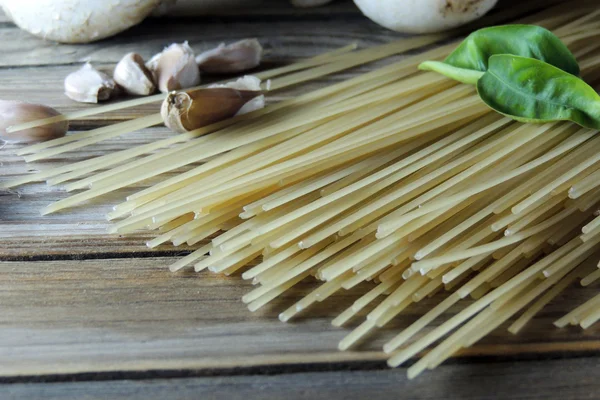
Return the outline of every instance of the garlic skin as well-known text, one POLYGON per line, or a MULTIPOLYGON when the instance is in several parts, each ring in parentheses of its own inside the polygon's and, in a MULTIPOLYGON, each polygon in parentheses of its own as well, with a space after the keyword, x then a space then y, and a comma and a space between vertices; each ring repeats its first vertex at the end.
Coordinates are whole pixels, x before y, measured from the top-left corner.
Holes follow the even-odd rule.
POLYGON ((410 33, 426 33, 439 32, 460 26, 479 18, 493 8, 498 0, 353 0, 365 16, 382 26, 395 31, 410 33))
POLYGON ((0 140, 10 143, 31 143, 45 141, 57 138, 63 137, 66 133, 68 129, 68 121, 62 121, 47 125, 15 132, 7 133, 6 129, 11 126, 23 123, 60 115, 60 113, 54 109, 47 106, 16 101, 12 101, 0 100, 0 140))
POLYGON ((194 54, 187 41, 181 44, 172 44, 159 53, 154 56, 146 63, 146 67, 153 73, 156 78, 158 88, 161 92, 166 93, 174 90, 178 90, 192 87, 200 84, 200 72, 196 63, 194 54))
POLYGON ((130 94, 143 96, 153 94, 156 90, 156 86, 154 82, 154 77, 152 73, 145 65, 143 58, 139 54, 131 52, 123 57, 116 66, 113 75, 114 81, 124 89, 126 93, 130 94))
POLYGON ((217 48, 203 52, 196 57, 196 62, 201 72, 210 73, 234 73, 243 71, 259 66, 263 52, 263 49, 257 39, 252 39, 246 39, 227 45, 221 43, 217 48))
POLYGON ((73 100, 85 103, 97 103, 100 101, 108 100, 116 89, 116 84, 114 80, 107 75, 95 69, 87 62, 83 67, 67 76, 64 82, 65 94, 73 100))
POLYGON ((161 107, 161 114, 166 126, 175 132, 180 133, 186 132, 221 121, 236 116, 243 106, 254 98, 261 95, 261 92, 220 87, 216 88, 197 89, 189 92, 172 92, 168 94, 161 107))

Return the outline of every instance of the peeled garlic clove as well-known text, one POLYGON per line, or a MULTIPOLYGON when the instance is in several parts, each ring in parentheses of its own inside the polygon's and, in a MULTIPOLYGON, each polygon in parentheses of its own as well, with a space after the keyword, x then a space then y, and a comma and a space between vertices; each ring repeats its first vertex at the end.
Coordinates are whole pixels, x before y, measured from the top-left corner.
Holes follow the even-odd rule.
POLYGON ((97 103, 109 99, 115 90, 116 84, 114 80, 104 73, 97 70, 87 63, 83 67, 67 76, 64 81, 65 93, 68 97, 78 102, 91 103, 97 103))
POLYGON ((62 121, 47 125, 9 133, 5 131, 8 127, 19 124, 60 115, 60 113, 54 109, 43 105, 33 104, 17 101, 10 101, 0 100, 0 140, 11 143, 29 143, 45 141, 61 137, 66 134, 68 127, 68 121, 62 121))
POLYGON ((213 88, 199 89, 188 92, 172 92, 168 94, 161 107, 161 114, 166 126, 172 130, 179 133, 186 132, 229 118, 237 114, 240 109, 249 101, 256 97, 261 95, 261 92, 255 91, 240 90, 222 87, 220 88, 213 88))
POLYGON ((124 56, 116 66, 114 72, 113 77, 116 83, 120 85, 126 92, 130 94, 143 96, 152 94, 156 89, 152 72, 145 66, 143 58, 139 54, 131 52, 124 56))
POLYGON ((202 53, 196 57, 196 62, 201 72, 212 73, 233 73, 242 71, 256 67, 260 64, 263 49, 257 39, 246 39, 227 45, 222 44, 216 48, 202 53))
POLYGON ((161 92, 167 93, 174 90, 184 89, 198 85, 200 81, 200 72, 194 58, 194 53, 186 41, 182 44, 172 44, 160 53, 154 56, 145 66, 155 75, 158 87, 161 92))

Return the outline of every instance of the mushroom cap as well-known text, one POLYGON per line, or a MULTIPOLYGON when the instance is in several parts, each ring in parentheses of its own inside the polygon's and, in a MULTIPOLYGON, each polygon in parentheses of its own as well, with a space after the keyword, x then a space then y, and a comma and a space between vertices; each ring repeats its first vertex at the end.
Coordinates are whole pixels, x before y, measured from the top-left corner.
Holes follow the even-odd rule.
POLYGON ((498 0, 353 0, 362 13, 376 23, 394 31, 410 33, 427 33, 443 31, 462 25, 479 18, 493 8, 498 0))
POLYGON ((22 29, 36 36, 46 39, 64 43, 85 43, 102 39, 111 36, 139 23, 161 4, 162 0, 17 0, 3 0, 2 6, 9 17, 22 29))

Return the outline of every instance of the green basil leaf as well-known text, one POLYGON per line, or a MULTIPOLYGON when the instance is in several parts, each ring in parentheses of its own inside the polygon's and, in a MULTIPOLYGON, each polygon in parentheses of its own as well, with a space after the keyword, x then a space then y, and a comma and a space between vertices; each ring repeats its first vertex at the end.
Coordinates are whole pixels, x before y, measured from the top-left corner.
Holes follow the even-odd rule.
POLYGON ((477 90, 483 101, 491 108, 500 113, 522 122, 540 123, 553 121, 568 120, 589 128, 600 129, 600 97, 595 90, 579 78, 547 63, 534 59, 510 55, 495 55, 490 58, 488 71, 477 81, 477 90))
POLYGON ((557 67, 567 72, 578 76, 580 71, 576 59, 566 46, 551 32, 543 27, 532 25, 506 25, 481 29, 472 33, 442 62, 428 61, 419 65, 420 69, 434 71, 464 83, 475 84, 479 76, 476 71, 482 73, 488 70, 488 61, 491 56, 499 54, 508 54, 537 59, 557 67))

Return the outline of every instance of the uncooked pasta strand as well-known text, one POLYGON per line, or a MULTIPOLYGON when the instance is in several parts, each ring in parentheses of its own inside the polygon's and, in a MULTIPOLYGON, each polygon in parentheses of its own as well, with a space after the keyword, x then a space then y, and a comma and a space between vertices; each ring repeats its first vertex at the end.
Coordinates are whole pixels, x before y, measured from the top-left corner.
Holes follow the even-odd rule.
POLYGON ((405 215, 397 219, 393 225, 399 225, 407 222, 416 217, 435 210, 444 206, 449 203, 459 201, 485 190, 507 181, 524 173, 528 172, 578 145, 581 141, 585 141, 588 137, 580 136, 575 136, 573 140, 569 140, 554 150, 507 173, 503 174, 496 178, 472 187, 464 192, 450 196, 444 199, 435 200, 425 205, 418 210, 405 215))
POLYGON ((569 197, 573 199, 579 198, 586 193, 600 186, 600 170, 598 170, 573 185, 573 187, 569 189, 569 197))
MULTIPOLYGON (((483 336, 499 325, 515 313, 551 287, 579 264, 574 263, 569 269, 564 271, 558 276, 545 280, 538 284, 534 282, 529 286, 515 290, 512 296, 516 299, 506 304, 503 309, 498 308, 494 310, 489 309, 489 313, 495 313, 499 314, 493 320, 493 324, 486 324, 484 331, 479 329, 476 335, 470 335, 469 332, 474 332, 473 325, 477 325, 482 318, 477 318, 470 321, 444 341, 414 365, 410 367, 409 376, 413 377, 419 374, 423 370, 424 364, 431 364, 434 359, 444 352, 444 349, 463 338, 465 346, 469 346, 483 336), (515 295, 520 292, 523 292, 518 296, 515 295)), ((438 365, 440 361, 433 361, 434 365, 438 365)), ((486 316, 479 314, 483 317, 486 316)))
MULTIPOLYGON (((543 269, 574 249, 579 245, 580 241, 576 239, 534 264, 524 271, 463 310, 455 317, 447 322, 455 326, 494 301, 507 293, 514 287, 537 277, 537 276, 543 269)), ((445 300, 418 320, 408 328, 391 341, 384 345, 384 351, 390 353, 403 344, 407 340, 421 330, 455 303, 462 298, 455 292, 445 300)), ((422 348, 432 343, 445 328, 440 328, 434 333, 430 334, 428 338, 424 339, 422 343, 427 343, 422 347, 416 344, 412 345, 389 360, 390 366, 396 366, 411 357, 422 348)))
MULTIPOLYGON (((438 207, 444 207, 446 203, 458 202, 491 188, 520 175, 544 163, 547 159, 563 153, 586 139, 585 137, 578 140, 569 140, 562 146, 524 165, 514 169, 503 177, 497 180, 484 178, 479 185, 472 185, 469 190, 438 200, 433 200, 423 204, 427 200, 431 199, 431 195, 421 202, 421 208, 402 215, 398 210, 386 218, 388 221, 382 223, 378 229, 378 235, 384 236, 396 228, 409 221, 414 217, 423 215, 434 210, 438 207)), ((534 128, 524 125, 505 137, 495 140, 499 143, 504 140, 512 139, 515 135, 518 139, 494 151, 491 155, 457 175, 440 187, 451 187, 455 182, 459 182, 497 161, 507 154, 518 149, 523 152, 523 146, 543 134, 549 135, 563 133, 560 129, 546 133, 552 127, 548 125, 534 128), (519 134, 524 130, 528 134, 519 134)), ((434 193, 442 192, 440 188, 436 188, 434 193)), ((492 142, 487 146, 496 146, 496 143, 492 142)), ((484 147, 479 150, 484 151, 488 149, 484 147)), ((530 155, 525 153, 527 157, 530 155)))
POLYGON ((577 279, 579 272, 577 271, 573 271, 547 292, 534 303, 514 322, 508 327, 508 331, 514 334, 517 334, 542 308, 549 303, 577 279))
MULTIPOLYGON (((600 155, 595 155, 573 167, 567 172, 550 183, 513 207, 513 212, 518 214, 536 201, 549 194, 552 189, 566 182, 571 178, 576 176, 592 165, 600 161, 600 155)), ((600 140, 596 139, 594 143, 599 145, 600 140)))
MULTIPOLYGON (((179 160, 174 160, 175 164, 172 163, 166 164, 164 168, 157 168, 145 173, 134 176, 128 179, 123 178, 116 183, 96 190, 95 193, 91 193, 76 195, 68 199, 58 202, 47 208, 47 212, 51 210, 55 211, 62 208, 67 204, 67 206, 73 205, 80 201, 79 199, 88 199, 131 184, 142 180, 159 173, 167 171, 186 164, 190 162, 199 160, 229 149, 237 147, 240 145, 239 140, 235 140, 224 149, 214 148, 214 147, 204 152, 205 153, 199 152, 193 148, 188 149, 186 154, 193 155, 191 161, 189 158, 183 157, 179 160)), ((248 136, 246 136, 245 141, 249 142, 248 136)))
POLYGON ((580 318, 591 310, 597 308, 600 303, 600 294, 598 294, 570 312, 561 318, 555 321, 554 325, 559 328, 562 328, 570 324, 574 325, 579 323, 580 318))

